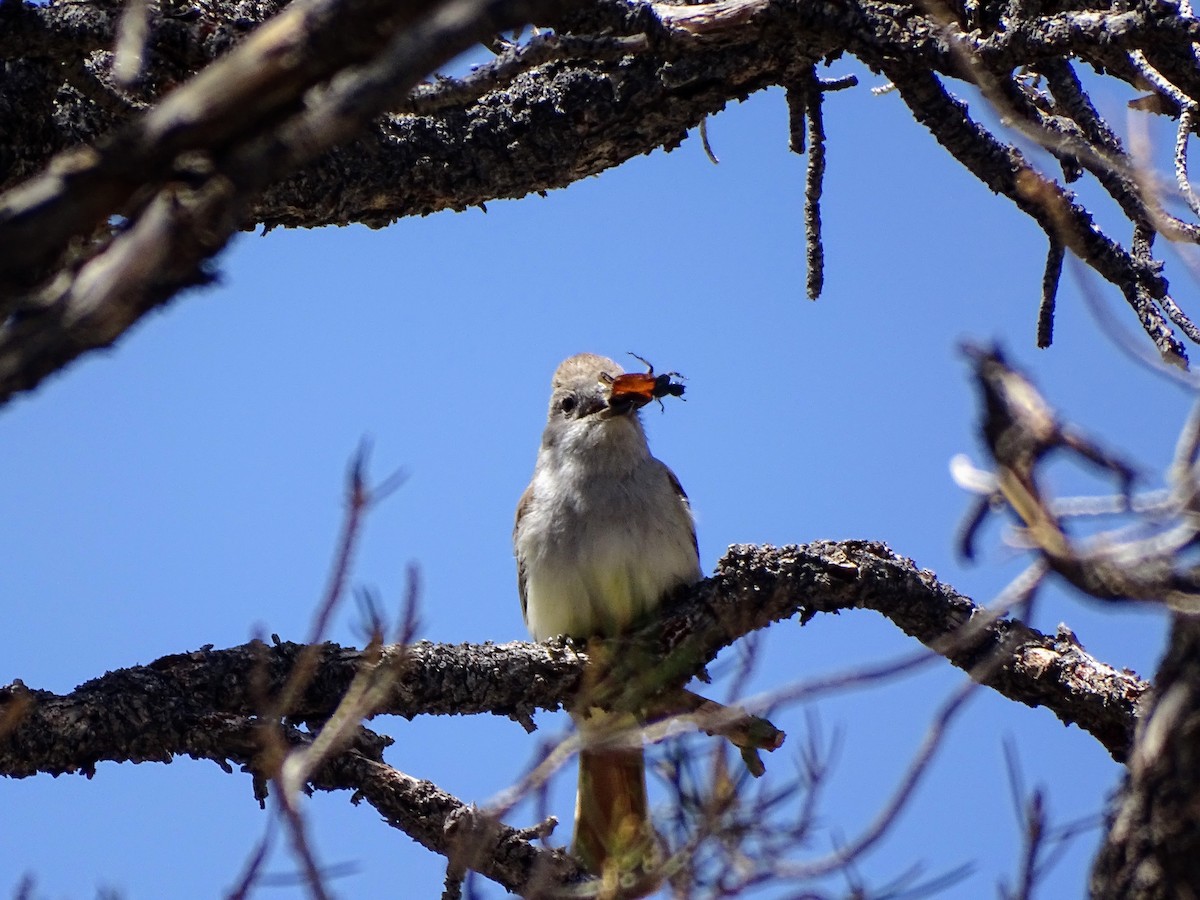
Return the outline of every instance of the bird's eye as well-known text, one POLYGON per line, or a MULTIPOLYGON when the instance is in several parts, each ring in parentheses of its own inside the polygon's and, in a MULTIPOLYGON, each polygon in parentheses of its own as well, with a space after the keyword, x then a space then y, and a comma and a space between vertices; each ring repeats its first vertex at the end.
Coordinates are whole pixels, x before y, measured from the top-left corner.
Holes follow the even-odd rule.
POLYGON ((577 401, 574 396, 567 395, 560 402, 560 408, 564 414, 569 415, 576 409, 577 401))

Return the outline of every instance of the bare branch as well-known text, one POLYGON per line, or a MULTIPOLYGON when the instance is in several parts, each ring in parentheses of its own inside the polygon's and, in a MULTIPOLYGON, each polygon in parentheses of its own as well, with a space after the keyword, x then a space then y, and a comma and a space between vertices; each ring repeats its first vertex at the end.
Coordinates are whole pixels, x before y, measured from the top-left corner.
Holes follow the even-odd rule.
POLYGON ((1061 278, 1064 250, 1062 246, 1055 238, 1051 237, 1042 282, 1042 298, 1038 313, 1037 332, 1037 345, 1040 349, 1049 347, 1053 340, 1053 331, 1056 296, 1061 278))
POLYGON ((487 34, 557 6, 553 0, 449 0, 396 7, 370 0, 298 0, 219 62, 94 148, 69 151, 44 173, 0 198, 0 242, 13 250, 0 257, 0 400, 30 387, 88 349, 106 346, 141 316, 181 289, 202 280, 202 263, 222 248, 243 218, 246 206, 270 181, 292 171, 362 130, 372 119, 404 97, 417 80, 487 34), (80 253, 71 242, 93 234, 118 213, 130 220, 115 236, 93 241, 48 283, 43 283, 50 267, 80 253), (341 67, 350 72, 304 106, 302 96, 341 67), (150 191, 149 202, 136 196, 139 188, 150 191), (179 209, 190 210, 190 220, 180 221, 179 209))
POLYGON ((809 299, 816 300, 821 292, 824 280, 824 254, 821 233, 820 198, 822 193, 825 168, 825 137, 822 110, 822 87, 813 67, 804 79, 801 88, 807 94, 806 107, 808 164, 806 171, 804 216, 806 236, 807 292, 809 299))
MULTIPOLYGON (((1072 56, 1139 88, 1149 84, 1164 112, 1182 116, 1181 142, 1200 92, 1194 43, 1200 35, 1198 21, 1150 0, 1040 14, 1036 4, 1010 4, 1001 12, 966 2, 962 16, 869 0, 843 5, 735 0, 686 5, 609 0, 431 0, 395 7, 372 0, 299 0, 280 11, 274 0, 210 0, 195 21, 169 17, 156 4, 130 5, 125 29, 100 0, 47 6, 12 0, 0 6, 0 44, 10 73, 0 88, 0 110, 10 110, 0 220, 0 364, 0 402, 35 385, 88 349, 109 345, 145 313, 186 288, 212 280, 209 262, 237 228, 362 223, 378 227, 399 217, 556 189, 660 146, 670 148, 729 101, 771 85, 791 85, 818 61, 848 53, 891 78, 916 118, 973 174, 1036 220, 1049 236, 1118 287, 1161 353, 1180 362, 1187 358, 1167 319, 1195 338, 1200 334, 1172 300, 1156 259, 1127 251, 1095 227, 1090 211, 1032 165, 1018 149, 972 121, 942 87, 946 78, 978 84, 1020 132, 1055 153, 1071 178, 1085 169, 1115 198, 1132 225, 1150 225, 1171 240, 1200 242, 1200 226, 1167 214, 1070 69, 1072 56), (507 43, 496 59, 465 78, 417 83, 470 44, 532 20, 554 27, 523 44, 507 43), (1052 103, 1012 74, 1022 65, 1047 75, 1052 103), (141 82, 126 85, 140 60, 141 82)), ((807 199, 810 294, 820 287, 816 204, 822 152, 810 146, 807 199)), ((793 146, 799 121, 821 130, 792 90, 793 146)), ((845 82, 819 82, 821 93, 845 82)))
POLYGON ((1121 290, 1139 316, 1139 321, 1164 357, 1186 359, 1186 351, 1158 310, 1141 296, 1157 299, 1167 294, 1167 285, 1157 267, 1145 264, 1104 235, 1088 211, 1071 198, 1058 185, 1035 170, 1016 147, 1004 144, 970 117, 964 104, 949 95, 933 73, 889 63, 883 70, 896 85, 914 115, 964 165, 993 190, 1003 194, 1038 222, 1050 240, 1060 242, 1121 290))
MULTIPOLYGON (((713 577, 699 584, 638 640, 650 640, 666 661, 658 679, 662 685, 681 684, 741 636, 779 620, 858 608, 873 609, 968 673, 996 653, 1007 663, 981 683, 1028 706, 1043 706, 1095 736, 1117 760, 1128 753, 1139 701, 1148 685, 1134 674, 1112 668, 1087 654, 1069 631, 1049 637, 1013 619, 998 618, 961 641, 962 626, 981 613, 980 607, 879 543, 850 541, 778 548, 739 545, 730 549, 713 577)), ((184 755, 226 763, 228 750, 211 742, 209 723, 257 715, 263 694, 275 695, 289 677, 304 646, 284 642, 270 648, 258 641, 225 650, 207 648, 108 673, 63 696, 28 688, 19 682, 0 690, 0 720, 8 721, 8 732, 0 741, 0 773, 12 777, 73 772, 93 773, 99 760, 146 762, 184 755)), ((370 714, 422 715, 487 713, 508 716, 531 728, 534 709, 557 709, 579 691, 586 657, 555 644, 443 645, 421 643, 381 648, 380 666, 402 654, 404 670, 370 714)), ((361 651, 326 643, 319 646, 312 681, 288 712, 289 721, 322 723, 334 713, 366 659, 361 651)))

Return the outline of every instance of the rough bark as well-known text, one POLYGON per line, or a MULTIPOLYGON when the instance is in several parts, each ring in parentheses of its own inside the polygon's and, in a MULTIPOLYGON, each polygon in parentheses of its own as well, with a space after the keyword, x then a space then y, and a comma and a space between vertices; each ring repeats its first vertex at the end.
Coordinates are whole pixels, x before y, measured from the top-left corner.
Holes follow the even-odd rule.
MULTIPOLYGON (((1153 239, 1200 243, 1200 206, 1188 182, 1187 149, 1200 111, 1199 23, 1189 7, 1159 0, 1068 2, 725 0, 688 6, 613 0, 434 0, 398 4, 369 0, 165 0, 127 7, 111 0, 0 2, 0 404, 84 354, 114 342, 147 312, 213 277, 213 260, 238 228, 388 222, 561 187, 658 147, 670 147, 725 103, 772 85, 790 88, 794 120, 822 107, 819 95, 799 103, 799 93, 834 89, 815 76, 816 65, 847 53, 891 80, 914 117, 963 167, 1044 229, 1050 246, 1038 317, 1039 341, 1049 343, 1062 254, 1068 250, 1119 290, 1161 355, 1180 364, 1200 332, 1174 302, 1153 239), (1079 64, 1145 93, 1134 108, 1178 120, 1175 192, 1159 192, 1100 114, 1074 69, 1079 64), (499 49, 496 59, 462 79, 428 78, 456 54, 502 30, 531 23, 553 28, 499 49), (1093 177, 1128 220, 1129 235, 1106 234, 1067 185, 1080 177, 1093 177), (977 88, 1021 137, 989 131, 949 90, 951 80, 977 88), (1062 169, 1051 175, 1028 148, 1037 145, 1062 169)), ((780 549, 738 548, 650 640, 671 651, 663 681, 683 682, 727 643, 778 618, 855 607, 872 607, 1006 697, 1050 709, 1094 735, 1118 760, 1127 757, 1143 682, 1090 659, 1067 633, 1047 637, 1009 619, 985 621, 969 601, 875 544, 847 544, 780 549)), ((0 698, 0 757, 6 774, 92 770, 99 759, 156 760, 180 753, 256 767, 256 721, 296 648, 250 645, 225 651, 202 650, 106 676, 62 698, 13 685, 0 698), (185 674, 208 686, 194 698, 181 695, 185 674)), ((1123 799, 1097 867, 1092 890, 1103 896, 1179 896, 1197 882, 1192 796, 1196 626, 1180 617, 1172 636, 1154 716, 1143 729, 1123 799)), ((579 659, 547 648, 414 648, 389 703, 408 714, 433 713, 462 702, 528 723, 533 709, 559 705, 578 689, 579 659), (421 666, 426 651, 457 667, 471 697, 439 693, 437 665, 421 666), (502 677, 518 667, 537 673, 506 694, 502 677)), ((406 776, 385 770, 367 733, 359 744, 326 761, 313 783, 359 790, 382 805, 406 776)), ((329 647, 294 719, 317 726, 362 664, 357 652, 329 647)), ((525 890, 545 856, 533 848, 516 868, 488 873, 505 886, 525 890)), ((810 165, 808 257, 820 260, 819 166, 810 165)), ((399 826, 432 842, 458 803, 436 800, 432 820, 399 826)), ((296 747, 310 739, 303 730, 284 730, 296 747)))
MULTIPOLYGON (((1072 58, 1153 93, 1144 107, 1179 117, 1185 148, 1200 87, 1200 68, 1190 50, 1200 25, 1164 1, 1077 7, 1068 4, 924 3, 731 0, 690 6, 610 0, 446 0, 382 6, 375 0, 296 0, 292 3, 210 0, 191 6, 151 2, 144 22, 108 0, 40 5, 10 0, 0 5, 0 127, 5 135, 0 167, 0 244, 0 401, 29 388, 89 349, 110 345, 144 313, 212 277, 210 262, 237 228, 362 223, 378 228, 396 219, 558 188, 659 147, 672 147, 709 114, 768 85, 799 85, 817 62, 848 53, 890 78, 913 114, 959 163, 1037 222, 1055 247, 1067 248, 1120 290, 1161 354, 1180 363, 1187 357, 1175 327, 1195 340, 1200 333, 1173 301, 1151 238, 1196 242, 1200 227, 1169 214, 1075 77, 1072 58), (1040 145, 1064 167, 1062 182, 1041 171, 1027 153, 974 120, 945 87, 948 78, 976 85, 1024 137, 1040 145), (554 29, 502 48, 495 60, 466 77, 417 83, 474 42, 530 21, 554 29), (1133 235, 1125 245, 1102 231, 1064 184, 1085 172, 1095 177, 1128 217, 1133 235), (1049 93, 1031 82, 1029 72, 1044 74, 1049 93)), ((809 185, 810 259, 819 260, 819 184, 809 185)), ((1040 335, 1049 340, 1053 307, 1042 303, 1040 335)))
MULTIPOLYGON (((1047 636, 1011 618, 996 618, 913 563, 875 542, 823 542, 783 548, 736 545, 719 563, 715 574, 676 600, 662 620, 630 639, 665 661, 655 684, 664 689, 698 675, 723 647, 776 621, 852 609, 873 609, 961 669, 987 673, 981 682, 1013 700, 1049 709, 1065 723, 1079 725, 1119 760, 1126 756, 1147 682, 1090 657, 1069 633, 1047 636)), ((302 645, 258 642, 221 650, 208 647, 105 674, 62 696, 16 683, 0 690, 0 774, 10 777, 80 773, 93 777, 98 762, 165 762, 178 755, 242 766, 262 779, 270 775, 273 753, 266 732, 278 726, 268 715, 296 667, 302 645)), ((562 644, 440 645, 422 642, 384 648, 381 655, 330 644, 321 645, 307 685, 286 711, 282 741, 291 748, 306 747, 340 706, 356 677, 367 667, 391 668, 396 675, 365 717, 490 713, 511 717, 532 731, 534 711, 568 705, 580 689, 587 654, 562 644)), ((393 769, 381 757, 388 740, 361 728, 351 746, 328 759, 311 776, 316 789, 356 791, 389 822, 435 852, 455 857, 513 891, 528 892, 538 879, 567 882, 580 874, 567 859, 535 846, 532 837, 488 818, 432 784, 393 769)))
POLYGON ((1099 898, 1161 898, 1165 900, 1192 900, 1200 895, 1200 835, 1196 812, 1200 805, 1200 617, 1180 616, 1174 620, 1167 654, 1160 667, 1150 709, 1138 728, 1136 744, 1129 761, 1129 771, 1110 819, 1108 835, 1094 866, 1091 887, 1092 896, 1099 898))
MULTIPOLYGON (((1117 670, 1090 656, 1069 633, 1045 635, 1009 617, 993 619, 979 606, 910 561, 873 542, 822 542, 781 548, 737 545, 719 562, 716 573, 679 598, 662 619, 631 639, 666 659, 662 682, 680 684, 702 671, 725 646, 776 621, 852 609, 872 609, 966 672, 997 655, 1006 662, 982 682, 1009 698, 1033 707, 1045 706, 1063 721, 1089 732, 1119 761, 1127 754, 1146 682, 1129 672, 1117 670)), ((147 665, 110 672, 62 696, 16 684, 3 690, 0 721, 11 714, 0 749, 0 772, 10 777, 94 771, 96 761, 157 761, 170 754, 210 755, 207 745, 192 747, 180 741, 196 721, 215 715, 253 717, 269 707, 292 673, 302 644, 255 642, 227 649, 208 648, 163 657, 147 665)), ((486 713, 511 717, 532 731, 535 710, 558 710, 578 692, 587 654, 581 649, 554 644, 452 645, 421 643, 386 648, 381 664, 398 666, 399 675, 369 715, 464 715, 486 713)), ((317 658, 314 677, 287 711, 287 721, 319 726, 332 715, 366 661, 363 651, 324 643, 317 658)))

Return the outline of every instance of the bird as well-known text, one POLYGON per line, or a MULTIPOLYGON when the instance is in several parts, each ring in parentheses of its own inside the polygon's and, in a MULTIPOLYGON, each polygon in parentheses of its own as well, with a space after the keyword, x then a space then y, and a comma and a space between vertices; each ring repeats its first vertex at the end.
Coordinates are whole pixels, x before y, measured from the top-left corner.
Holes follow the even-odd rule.
MULTIPOLYGON (((531 481, 519 501, 513 535, 523 618, 534 641, 564 635, 577 641, 619 636, 651 618, 667 596, 702 578, 693 516, 687 496, 671 469, 651 454, 639 411, 654 395, 650 392, 614 392, 611 385, 624 372, 613 359, 584 352, 564 360, 553 374, 548 414, 531 481)), ((589 873, 603 877, 642 878, 652 881, 663 850, 648 813, 644 749, 630 714, 575 709, 571 711, 580 732, 579 772, 572 853, 589 873)))

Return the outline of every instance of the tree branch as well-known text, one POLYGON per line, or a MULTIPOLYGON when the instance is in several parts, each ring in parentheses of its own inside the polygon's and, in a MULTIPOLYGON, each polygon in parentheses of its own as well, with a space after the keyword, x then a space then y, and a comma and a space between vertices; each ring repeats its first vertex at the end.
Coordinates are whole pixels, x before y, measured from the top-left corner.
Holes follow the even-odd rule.
POLYGON ((278 11, 277 0, 211 0, 185 15, 149 5, 142 84, 129 89, 112 72, 118 8, 108 0, 45 6, 12 0, 0 4, 0 49, 6 53, 6 78, 0 85, 0 185, 11 188, 0 204, 0 404, 91 349, 108 346, 143 315, 187 287, 211 280, 209 262, 237 228, 362 223, 378 228, 402 217, 560 188, 659 147, 673 148, 703 119, 764 86, 793 84, 818 61, 849 53, 893 80, 914 115, 975 177, 1012 200, 1056 240, 1119 288, 1162 353, 1179 362, 1187 357, 1167 318, 1193 337, 1200 333, 1173 303, 1158 260, 1123 248, 1096 228, 1089 210, 1034 168, 1018 149, 969 120, 938 77, 962 78, 1011 99, 1022 134, 1047 133, 1046 146, 1067 162, 1077 159, 1113 194, 1137 228, 1151 212, 1154 227, 1173 240, 1198 241, 1200 227, 1168 215, 1134 178, 1135 162, 1092 118, 1090 101, 1063 67, 1071 55, 1140 87, 1153 70, 1155 96, 1175 115, 1195 105, 1200 76, 1191 52, 1200 24, 1153 0, 1043 15, 1016 6, 994 21, 994 8, 962 10, 984 27, 964 29, 950 0, 944 11, 874 0, 844 4, 734 0, 687 6, 626 0, 433 0, 398 7, 375 0, 297 0, 278 11), (453 56, 500 30, 530 22, 553 26, 468 76, 417 85, 453 56), (1032 64, 1051 72, 1071 120, 1019 98, 1013 70, 1032 64))
MULTIPOLYGON (((1089 656, 1068 632, 1049 637, 1011 618, 988 619, 979 606, 884 546, 873 542, 821 542, 781 548, 735 545, 720 563, 716 573, 670 607, 660 622, 632 639, 648 642, 670 662, 662 680, 682 684, 736 639, 778 620, 858 608, 873 609, 967 672, 999 653, 1006 662, 981 681, 1010 699, 1050 709, 1063 721, 1093 734, 1117 760, 1126 757, 1137 716, 1137 702, 1149 686, 1131 673, 1119 671, 1089 656), (962 631, 964 624, 983 619, 977 630, 962 631)), ((257 641, 225 650, 207 648, 108 673, 63 696, 28 688, 19 682, 0 690, 0 772, 10 777, 77 772, 93 775, 97 761, 158 762, 175 755, 222 759, 206 737, 214 719, 257 716, 284 685, 303 646, 285 642, 272 646, 257 641)), ((371 664, 392 665, 398 653, 405 657, 394 684, 369 714, 423 715, 491 713, 510 717, 531 729, 535 709, 557 710, 579 692, 586 656, 560 644, 442 645, 420 642, 387 648, 371 664)), ((321 644, 309 686, 289 710, 287 721, 318 726, 334 712, 365 660, 359 650, 321 644)))
POLYGON ((561 0, 447 0, 397 6, 374 0, 298 0, 216 64, 93 147, 65 152, 43 173, 0 197, 0 243, 10 250, 0 257, 0 400, 27 389, 87 350, 107 346, 136 320, 183 288, 204 279, 204 262, 222 248, 243 218, 248 204, 271 181, 294 170, 357 133, 385 109, 399 101, 422 76, 488 34, 553 10, 561 0), (304 95, 341 69, 344 76, 304 104, 304 95), (115 215, 127 216, 122 227, 108 224, 115 215), (53 266, 62 266, 56 277, 46 280, 53 266))

